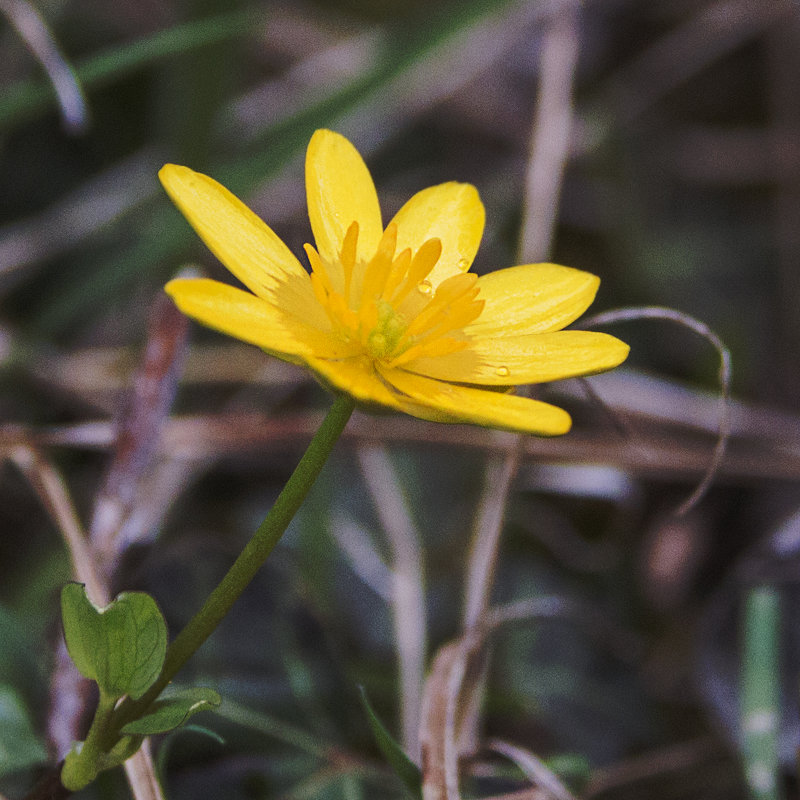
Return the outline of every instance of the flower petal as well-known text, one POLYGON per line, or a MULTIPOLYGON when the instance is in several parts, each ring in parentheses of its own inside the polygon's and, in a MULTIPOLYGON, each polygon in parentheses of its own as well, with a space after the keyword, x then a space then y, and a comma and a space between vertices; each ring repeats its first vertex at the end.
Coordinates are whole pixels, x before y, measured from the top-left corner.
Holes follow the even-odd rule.
POLYGON ((182 166, 167 164, 159 171, 159 177, 170 197, 208 247, 231 272, 257 295, 263 296, 279 282, 289 277, 306 274, 304 268, 283 242, 256 214, 224 187, 209 177, 182 166))
POLYGON ((479 277, 480 297, 486 303, 480 317, 464 329, 468 334, 478 336, 505 336, 526 333, 540 333, 559 330, 578 318, 593 301, 599 285, 599 278, 587 272, 554 264, 542 263, 505 268, 479 277))
POLYGON ((404 396, 398 396, 398 402, 402 411, 420 418, 439 422, 466 423, 544 436, 560 435, 568 432, 571 426, 571 418, 567 412, 555 406, 525 397, 454 385, 397 370, 387 370, 382 373, 386 381, 392 384, 404 396))
POLYGON ((305 171, 308 212, 318 252, 330 262, 338 261, 346 233, 353 222, 357 220, 359 227, 357 259, 368 260, 374 256, 383 231, 381 214, 377 194, 369 170, 355 147, 344 136, 329 130, 316 130, 311 139, 307 150, 305 171))
POLYGON ((321 357, 340 358, 351 354, 352 349, 329 333, 313 327, 289 314, 271 302, 234 287, 208 279, 176 279, 169 282, 165 288, 180 310, 205 325, 266 350, 275 355, 291 361, 304 360, 314 356, 321 357))
POLYGON ((308 359, 306 363, 330 388, 347 393, 361 403, 382 406, 398 410, 402 410, 394 395, 375 371, 371 359, 365 357, 338 360, 308 359))
POLYGON ((416 359, 403 365, 405 370, 440 380, 496 386, 508 386, 544 382, 591 374, 613 368, 625 360, 629 351, 628 345, 608 334, 586 331, 568 331, 492 338, 476 337, 464 349, 443 355, 416 359))
POLYGON ((424 189, 410 198, 392 219, 398 226, 397 252, 410 248, 414 254, 426 240, 438 238, 443 246, 441 256, 427 279, 434 288, 445 279, 467 271, 475 258, 483 232, 485 220, 484 207, 474 186, 462 183, 449 182, 424 189))

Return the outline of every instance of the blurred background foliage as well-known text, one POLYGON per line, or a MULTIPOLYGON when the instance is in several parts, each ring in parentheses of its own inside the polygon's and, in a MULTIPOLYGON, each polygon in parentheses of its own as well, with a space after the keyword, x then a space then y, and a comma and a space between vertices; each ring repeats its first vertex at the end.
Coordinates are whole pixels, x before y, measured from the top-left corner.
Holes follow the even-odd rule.
MULTIPOLYGON (((122 508, 124 534, 105 564, 114 587, 144 589, 156 596, 174 633, 187 620, 264 514, 295 462, 328 398, 300 372, 194 326, 186 356, 159 357, 165 342, 180 354, 185 329, 158 300, 162 284, 186 265, 229 279, 162 194, 155 173, 168 160, 209 173, 244 198, 296 251, 311 238, 303 200, 302 155, 313 130, 329 126, 349 136, 371 165, 387 219, 415 190, 449 179, 473 182, 487 205, 487 231, 474 269, 480 273, 516 263, 530 150, 532 132, 546 33, 559 14, 577 18, 578 52, 570 142, 549 258, 602 276, 596 310, 629 305, 671 306, 710 325, 732 350, 735 377, 729 452, 708 495, 684 517, 674 513, 710 464, 718 416, 717 356, 710 345, 679 326, 643 320, 614 328, 633 348, 626 370, 593 380, 591 394, 573 381, 551 388, 576 416, 576 430, 562 441, 529 442, 509 495, 493 597, 500 604, 545 596, 559 601, 551 618, 506 626, 493 638, 481 732, 515 742, 541 758, 580 796, 598 798, 778 797, 796 794, 798 649, 796 571, 798 548, 800 273, 800 7, 788 0, 610 0, 505 2, 157 0, 2 0, 0 34, 0 406, 4 455, 0 505, 0 793, 19 798, 80 729, 87 692, 70 677, 58 644, 58 589, 71 575, 57 498, 70 497, 84 526, 98 533, 103 502, 122 508), (779 725, 753 744, 742 721, 750 684, 766 691, 779 725), (755 583, 776 602, 757 605, 743 645, 744 598, 755 583), (117 422, 129 436, 113 456, 117 422), (181 362, 185 367, 167 420, 181 362)), ((390 590, 392 549, 381 510, 397 502, 422 543, 427 627, 426 663, 460 632, 469 539, 491 492, 483 493, 485 467, 513 449, 510 437, 360 414, 288 535, 229 619, 186 669, 186 680, 215 686, 226 699, 220 712, 153 744, 167 798, 402 798, 404 789, 380 756, 357 688, 363 685, 378 715, 399 739, 406 696, 397 680, 399 646, 390 590), (392 481, 377 487, 355 451, 382 443, 392 481)), ((550 797, 527 790, 524 773, 480 748, 461 765, 465 797, 550 797)), ((121 770, 79 794, 87 798, 128 797, 121 770)))

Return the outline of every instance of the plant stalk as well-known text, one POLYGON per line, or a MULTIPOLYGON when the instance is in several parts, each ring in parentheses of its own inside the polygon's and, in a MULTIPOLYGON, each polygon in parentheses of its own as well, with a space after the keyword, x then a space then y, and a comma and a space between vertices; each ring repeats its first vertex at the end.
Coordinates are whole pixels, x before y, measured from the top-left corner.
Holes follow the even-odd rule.
POLYGON ((142 715, 186 662, 206 640, 229 611, 268 557, 294 517, 315 481, 354 410, 354 402, 349 396, 339 395, 297 466, 272 507, 234 563, 197 613, 181 631, 168 648, 163 669, 158 679, 142 697, 135 701, 128 698, 116 709, 111 730, 115 739, 124 725, 142 715))

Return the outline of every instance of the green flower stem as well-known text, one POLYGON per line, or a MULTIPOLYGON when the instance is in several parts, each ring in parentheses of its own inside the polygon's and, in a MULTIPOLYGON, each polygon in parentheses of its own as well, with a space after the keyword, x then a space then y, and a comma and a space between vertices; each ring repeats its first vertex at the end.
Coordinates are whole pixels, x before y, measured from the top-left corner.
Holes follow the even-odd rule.
POLYGON ((101 691, 97 708, 91 726, 79 752, 73 751, 67 755, 61 775, 62 784, 72 791, 79 790, 93 781, 100 769, 99 764, 104 754, 103 741, 110 726, 116 698, 101 691))
MULTIPOLYGON (((266 517, 229 570, 208 598, 203 606, 169 646, 161 674, 151 688, 140 698, 134 701, 128 698, 119 706, 114 715, 113 736, 116 740, 123 725, 143 714, 180 669, 212 633, 256 574, 275 546, 297 512, 320 472, 354 410, 354 402, 349 396, 339 395, 305 453, 266 517)), ((115 740, 104 744, 113 746, 115 740)))

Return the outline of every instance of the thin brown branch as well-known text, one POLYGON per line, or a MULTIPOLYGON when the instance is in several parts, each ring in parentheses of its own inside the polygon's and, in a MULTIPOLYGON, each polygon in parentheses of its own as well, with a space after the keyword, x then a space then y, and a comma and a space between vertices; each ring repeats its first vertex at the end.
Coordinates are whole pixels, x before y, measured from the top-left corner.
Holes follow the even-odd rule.
POLYGON ((149 320, 147 341, 141 364, 132 376, 132 387, 120 419, 113 457, 95 501, 90 529, 92 544, 108 579, 112 576, 123 550, 147 531, 132 530, 131 520, 139 518, 135 513, 138 506, 151 504, 152 497, 144 496, 140 488, 151 472, 159 446, 159 440, 176 392, 185 350, 188 324, 186 319, 166 296, 159 296, 153 304, 149 320))
MULTIPOLYGON (((643 420, 634 443, 609 430, 575 429, 568 436, 549 439, 526 438, 523 458, 545 463, 605 464, 624 470, 636 476, 658 480, 694 480, 706 473, 714 437, 702 430, 676 422, 662 423, 658 406, 632 410, 643 420)), ((300 446, 300 442, 314 434, 322 415, 312 412, 273 417, 258 413, 173 417, 165 428, 161 446, 179 458, 204 460, 211 456, 226 457, 248 453, 272 453, 300 446)), ((737 404, 732 417, 742 423, 742 436, 736 436, 736 427, 719 470, 718 479, 740 485, 759 480, 800 481, 800 420, 789 414, 752 410, 737 404)), ((455 448, 492 455, 504 455, 510 451, 510 443, 486 430, 469 426, 436 424, 403 417, 374 417, 357 412, 342 441, 352 443, 398 443, 450 449, 455 448)), ((110 422, 96 421, 31 432, 33 439, 43 445, 64 446, 103 451, 114 443, 114 427, 110 422)))

